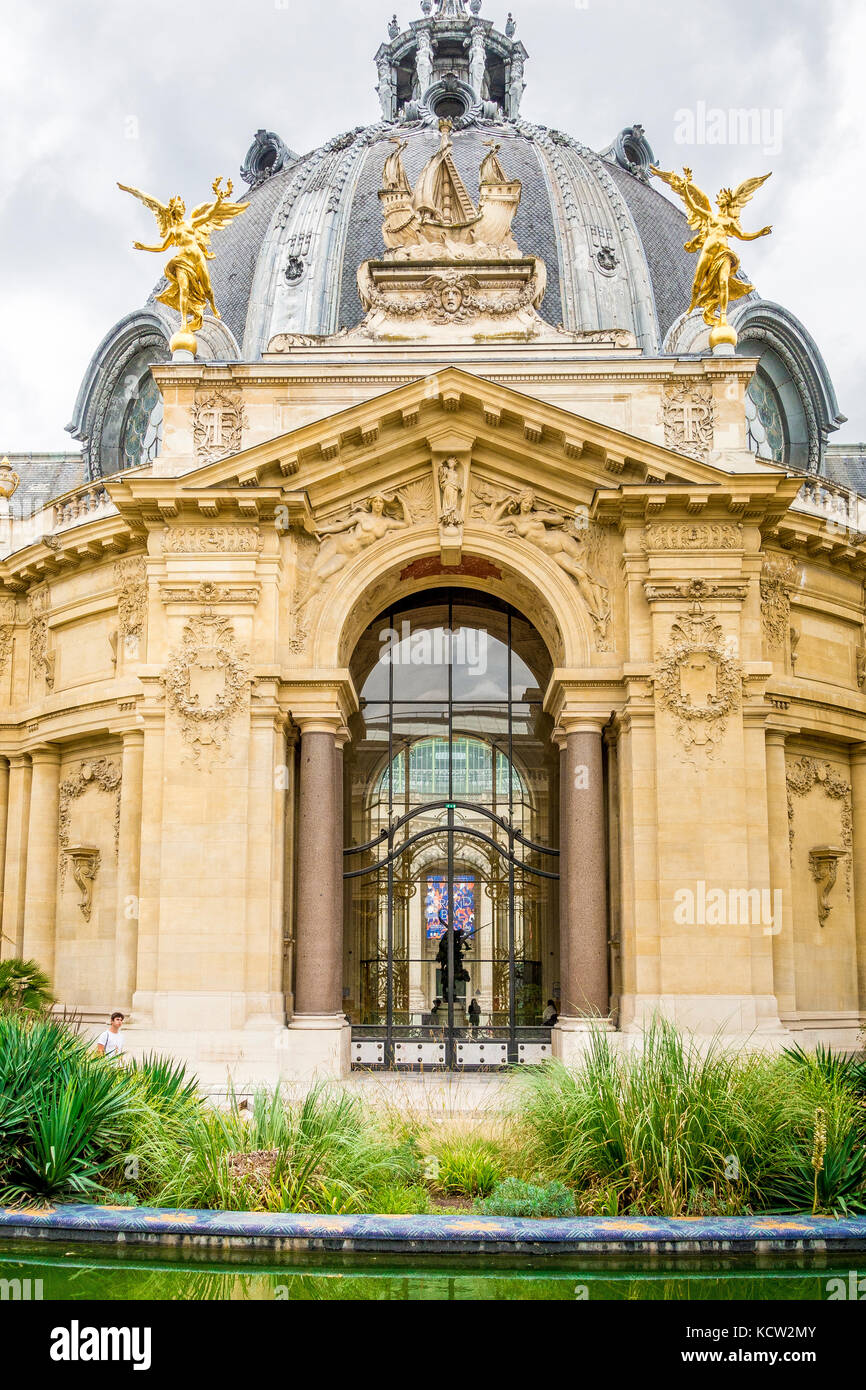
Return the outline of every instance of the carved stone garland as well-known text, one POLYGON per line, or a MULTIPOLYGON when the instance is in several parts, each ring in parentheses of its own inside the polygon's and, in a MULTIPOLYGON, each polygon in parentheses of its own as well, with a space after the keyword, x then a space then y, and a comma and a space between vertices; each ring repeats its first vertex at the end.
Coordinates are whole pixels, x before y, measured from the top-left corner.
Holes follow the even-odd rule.
POLYGON ((30 636, 31 662, 33 670, 43 676, 48 691, 53 691, 55 662, 54 655, 49 646, 48 615, 50 604, 50 596, 47 589, 34 591, 30 596, 30 636))
POLYGON ((828 798, 840 802, 841 833, 842 847, 846 854, 846 891, 850 898, 852 879, 853 816, 853 801, 851 787, 848 781, 838 775, 830 762, 803 755, 787 767, 789 838, 790 849, 793 856, 795 832, 794 822, 795 810, 794 797, 805 797, 813 787, 820 786, 828 798))
POLYGON ((762 626, 765 639, 769 648, 774 650, 785 647, 790 639, 790 589, 797 581, 799 570, 795 562, 789 559, 768 557, 764 562, 761 578, 761 600, 762 626))
POLYGON ((146 562, 144 556, 134 556, 117 561, 115 565, 115 581, 118 586, 118 603, 119 637, 126 642, 135 642, 141 638, 146 610, 147 591, 146 580, 146 562))
POLYGON ((191 749, 193 760, 199 763, 203 748, 220 749, 226 740, 232 720, 243 705, 250 679, 247 668, 247 654, 238 647, 231 621, 208 608, 200 615, 190 618, 183 631, 181 648, 172 654, 162 679, 168 701, 178 718, 182 737, 191 749))
POLYGON ((655 681, 661 702, 674 717, 677 737, 689 756, 701 749, 712 758, 726 731, 728 717, 740 707, 744 670, 726 649, 723 629, 716 616, 704 612, 701 603, 696 600, 689 614, 674 619, 667 647, 658 654, 655 681))
MULTIPOLYGON (((70 828, 72 803, 92 786, 96 787, 115 798, 114 823, 115 856, 118 852, 119 842, 121 791, 121 766, 111 758, 103 757, 82 762, 77 771, 61 782, 59 790, 59 865, 61 886, 65 881, 67 865, 70 858, 70 828)), ((79 883, 83 894, 85 888, 79 883)))

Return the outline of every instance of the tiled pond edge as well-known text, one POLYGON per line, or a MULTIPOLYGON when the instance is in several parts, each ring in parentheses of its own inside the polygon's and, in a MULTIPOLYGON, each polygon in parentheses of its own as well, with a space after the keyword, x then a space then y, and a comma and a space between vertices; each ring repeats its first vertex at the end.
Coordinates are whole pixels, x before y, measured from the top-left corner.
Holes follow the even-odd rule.
POLYGON ((267 1250, 341 1250, 429 1253, 549 1254, 672 1253, 866 1250, 866 1218, 778 1217, 668 1219, 655 1217, 602 1217, 547 1221, 475 1216, 392 1216, 370 1215, 330 1216, 68 1205, 37 1208, 0 1208, 0 1237, 154 1245, 267 1250))

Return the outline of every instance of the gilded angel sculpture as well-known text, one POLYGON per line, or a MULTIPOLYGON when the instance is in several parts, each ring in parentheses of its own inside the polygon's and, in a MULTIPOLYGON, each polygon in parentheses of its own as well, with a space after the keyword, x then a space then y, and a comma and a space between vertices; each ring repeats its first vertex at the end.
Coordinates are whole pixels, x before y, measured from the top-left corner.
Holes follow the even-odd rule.
POLYGON ((215 200, 198 205, 187 220, 184 200, 176 195, 166 205, 135 188, 117 183, 118 187, 136 197, 154 213, 163 244, 151 246, 138 242, 133 243, 135 249, 157 253, 177 249, 163 270, 169 286, 156 298, 181 315, 180 331, 171 338, 170 351, 184 350, 195 354, 197 346, 195 334, 202 326, 204 312, 209 307, 214 317, 220 318, 214 299, 207 262, 215 257, 208 247, 211 233, 222 228, 247 209, 249 203, 231 203, 233 184, 229 179, 223 191, 221 176, 212 185, 215 200))
POLYGON ((771 173, 744 181, 734 190, 724 187, 717 196, 715 210, 706 194, 693 183, 691 170, 684 166, 683 177, 653 166, 653 173, 668 184, 682 199, 687 209, 689 224, 698 234, 684 246, 686 250, 700 255, 696 270, 689 312, 702 309, 704 321, 711 327, 710 348, 724 344, 737 345, 737 332, 726 320, 729 303, 752 292, 755 286, 736 278, 741 261, 729 244, 731 236, 743 241, 752 241, 772 233, 772 226, 767 226, 754 233, 745 233, 740 226, 740 213, 756 191, 771 177, 771 173))

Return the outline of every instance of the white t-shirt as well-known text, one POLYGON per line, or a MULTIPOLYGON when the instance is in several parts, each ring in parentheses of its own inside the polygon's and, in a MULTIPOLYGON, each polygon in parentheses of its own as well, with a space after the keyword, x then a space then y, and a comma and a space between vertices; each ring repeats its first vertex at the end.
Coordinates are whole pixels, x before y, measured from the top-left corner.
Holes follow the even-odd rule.
POLYGON ((121 1029, 114 1033, 108 1028, 98 1037, 96 1045, 104 1047, 104 1055, 109 1056, 123 1053, 123 1034, 121 1029))

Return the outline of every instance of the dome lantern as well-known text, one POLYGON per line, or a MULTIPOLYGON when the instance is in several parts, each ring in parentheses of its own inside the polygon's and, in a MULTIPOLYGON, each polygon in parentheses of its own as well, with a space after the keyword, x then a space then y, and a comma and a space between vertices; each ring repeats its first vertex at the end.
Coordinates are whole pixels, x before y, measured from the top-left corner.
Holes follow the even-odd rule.
POLYGON ((422 0, 422 19, 411 22, 401 33, 393 20, 389 30, 390 42, 381 46, 375 58, 379 76, 378 91, 384 120, 390 122, 435 124, 442 118, 452 119, 456 128, 483 120, 518 119, 524 87, 524 71, 528 54, 521 42, 515 42, 513 20, 505 34, 495 29, 492 22, 481 18, 482 0, 434 0, 422 0))

